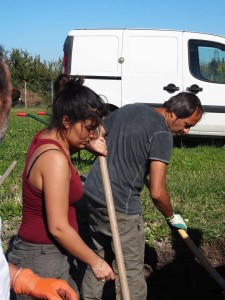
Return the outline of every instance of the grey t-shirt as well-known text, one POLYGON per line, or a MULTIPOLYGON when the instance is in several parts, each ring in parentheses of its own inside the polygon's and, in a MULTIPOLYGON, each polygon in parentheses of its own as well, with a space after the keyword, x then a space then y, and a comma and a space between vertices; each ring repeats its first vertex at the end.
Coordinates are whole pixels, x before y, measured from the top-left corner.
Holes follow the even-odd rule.
MULTIPOLYGON (((103 122, 107 135, 106 139, 108 152, 107 161, 108 168, 112 191, 115 208, 117 212, 121 212, 127 214, 140 214, 142 211, 140 199, 140 192, 144 185, 144 178, 149 174, 149 160, 156 160, 167 163, 168 165, 173 145, 173 140, 172 135, 167 125, 163 116, 150 107, 144 104, 128 104, 110 114, 103 122)), ((86 194, 100 204, 106 206, 106 203, 100 170, 99 159, 96 160, 85 182, 84 189, 86 194)))

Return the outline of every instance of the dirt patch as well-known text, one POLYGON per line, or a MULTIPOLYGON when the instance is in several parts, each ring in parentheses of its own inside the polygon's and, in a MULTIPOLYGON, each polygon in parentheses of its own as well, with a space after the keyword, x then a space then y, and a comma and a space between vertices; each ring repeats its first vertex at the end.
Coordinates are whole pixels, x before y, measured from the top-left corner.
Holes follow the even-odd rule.
MULTIPOLYGON (((144 269, 148 290, 147 300, 224 300, 225 298, 222 293, 223 290, 220 287, 203 267, 199 264, 198 260, 194 257, 183 241, 178 239, 172 243, 168 240, 159 242, 155 242, 154 247, 150 247, 146 246, 145 257, 145 264, 144 269)), ((202 254, 205 255, 210 254, 207 258, 218 273, 224 278, 225 274, 225 257, 224 253, 225 245, 224 241, 216 242, 213 244, 206 244, 200 248, 202 254)), ((118 274, 116 271, 116 289, 118 292, 117 296, 111 297, 105 290, 105 296, 102 300, 122 300, 119 295, 120 289, 118 274)))
POLYGON ((27 107, 34 107, 39 106, 42 102, 43 100, 41 96, 36 93, 35 93, 30 90, 26 90, 26 95, 24 89, 21 89, 20 91, 21 93, 19 98, 17 102, 15 102, 15 104, 18 107, 24 107, 26 102, 27 107))
MULTIPOLYGON (((148 289, 148 300, 223 300, 225 299, 222 295, 222 290, 214 280, 210 276, 207 272, 199 263, 178 235, 174 235, 173 242, 168 240, 160 241, 156 241, 151 248, 146 245, 145 258, 145 272, 148 289)), ((211 264, 224 279, 225 275, 225 240, 223 237, 221 240, 210 243, 205 243, 200 246, 199 249, 204 256, 208 259, 211 264)), ((9 221, 4 221, 2 225, 3 247, 6 249, 7 244, 12 236, 17 233, 18 227, 20 223, 20 218, 13 218, 9 221)), ((189 234, 197 246, 199 245, 201 241, 199 232, 195 230, 190 230, 189 234)), ((114 300, 115 296, 105 294, 104 300, 114 300)), ((116 287, 118 292, 120 289, 118 276, 117 274, 116 287)), ((115 299, 120 300, 119 295, 115 299)))
MULTIPOLYGON (((209 300, 213 299, 217 300, 224 299, 222 295, 222 290, 209 274, 200 264, 180 238, 175 239, 173 243, 166 241, 154 244, 154 248, 146 248, 145 262, 151 266, 151 271, 147 279, 148 289, 148 299, 155 300, 190 300, 188 299, 197 300, 209 300)), ((225 249, 225 240, 221 241, 217 241, 212 244, 207 243, 200 247, 199 249, 204 256, 207 257, 212 266, 218 271, 221 276, 225 277, 225 257, 224 253, 225 249)))

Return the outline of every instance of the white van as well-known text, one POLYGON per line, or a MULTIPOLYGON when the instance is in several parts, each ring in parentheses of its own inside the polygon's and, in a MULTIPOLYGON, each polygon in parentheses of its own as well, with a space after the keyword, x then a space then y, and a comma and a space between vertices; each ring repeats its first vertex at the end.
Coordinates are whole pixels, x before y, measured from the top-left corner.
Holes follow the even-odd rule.
POLYGON ((168 30, 136 29, 108 29, 100 30, 94 29, 92 30, 73 30, 69 32, 64 44, 64 73, 85 77, 85 84, 103 97, 109 103, 112 110, 129 103, 147 103, 154 107, 158 107, 172 96, 181 91, 189 91, 198 95, 206 112, 199 124, 192 128, 190 134, 204 136, 225 137, 225 37, 209 34, 182 31, 168 30))

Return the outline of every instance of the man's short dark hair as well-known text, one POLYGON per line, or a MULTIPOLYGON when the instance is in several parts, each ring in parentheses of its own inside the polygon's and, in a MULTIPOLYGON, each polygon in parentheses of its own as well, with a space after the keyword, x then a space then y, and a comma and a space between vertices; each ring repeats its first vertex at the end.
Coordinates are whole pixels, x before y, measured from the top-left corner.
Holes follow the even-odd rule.
POLYGON ((200 113, 204 112, 203 108, 199 99, 195 94, 188 92, 182 92, 172 97, 167 101, 163 104, 163 106, 167 111, 172 112, 177 116, 177 118, 181 119, 189 117, 196 111, 200 113))

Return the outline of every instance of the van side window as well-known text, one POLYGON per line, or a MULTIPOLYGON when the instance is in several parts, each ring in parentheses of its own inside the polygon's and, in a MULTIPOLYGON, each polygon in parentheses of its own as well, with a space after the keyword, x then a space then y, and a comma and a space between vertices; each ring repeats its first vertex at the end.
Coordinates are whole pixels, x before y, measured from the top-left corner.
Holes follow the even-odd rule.
POLYGON ((189 65, 190 71, 194 77, 200 80, 210 82, 216 83, 223 84, 225 83, 225 45, 213 42, 206 41, 200 40, 189 40, 189 65))

